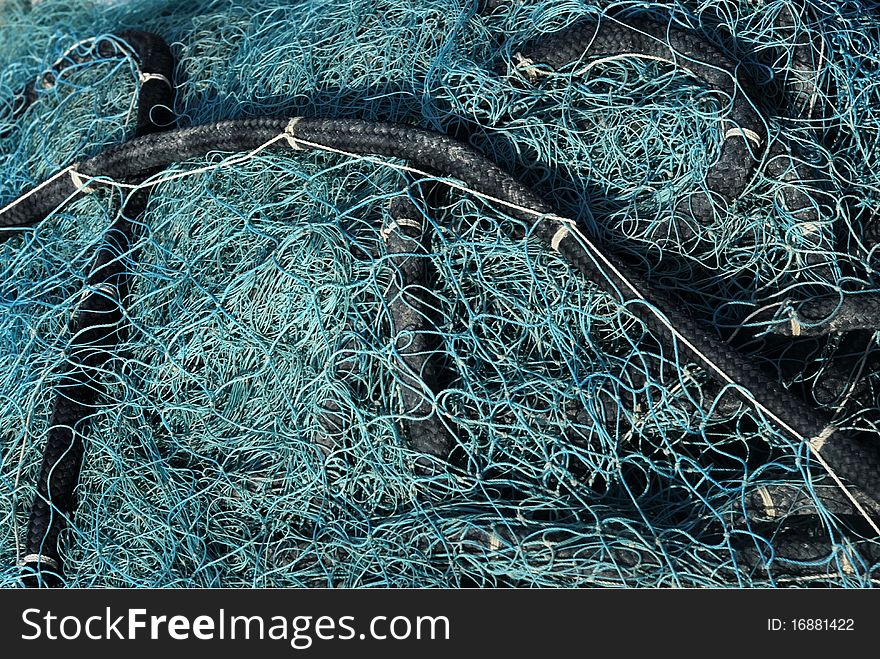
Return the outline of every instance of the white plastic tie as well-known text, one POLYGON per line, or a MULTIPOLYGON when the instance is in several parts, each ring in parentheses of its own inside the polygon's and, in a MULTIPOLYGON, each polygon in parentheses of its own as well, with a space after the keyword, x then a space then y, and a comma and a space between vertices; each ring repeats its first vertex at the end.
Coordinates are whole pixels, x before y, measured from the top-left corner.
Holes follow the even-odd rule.
POLYGON ((837 429, 834 425, 830 425, 825 428, 816 436, 809 440, 809 445, 816 453, 820 453, 825 443, 837 429))
POLYGON ((387 224, 380 232, 380 234, 385 242, 387 242, 391 234, 395 232, 398 228, 405 227, 413 228, 417 230, 421 231, 423 227, 420 221, 409 218, 398 218, 387 224))
POLYGON ((521 69, 526 76, 531 81, 535 81, 540 74, 543 73, 539 68, 535 66, 535 62, 531 59, 525 56, 521 52, 516 52, 513 56, 513 60, 517 67, 521 69))
POLYGON ((75 167, 71 167, 69 174, 74 185, 79 192, 89 194, 94 192, 94 189, 89 186, 76 169, 75 167))
POLYGON ((556 232, 552 238, 551 242, 551 246, 554 251, 559 251, 559 247, 561 243, 570 233, 569 229, 565 226, 561 226, 556 232))
POLYGON ((48 556, 40 554, 29 554, 24 556, 20 564, 23 566, 39 563, 45 564, 55 569, 59 569, 59 562, 48 556))
POLYGON ((760 487, 757 492, 760 497, 767 516, 773 518, 777 517, 777 513, 774 501, 766 487, 760 487))
POLYGON ((73 312, 73 318, 76 319, 81 312, 81 308, 87 299, 96 293, 102 293, 109 298, 117 302, 119 301, 119 292, 117 287, 107 283, 100 283, 84 289, 81 294, 78 302, 73 312))
POLYGON ((173 85, 169 79, 162 74, 146 72, 140 72, 138 77, 139 81, 142 85, 152 80, 157 80, 163 82, 171 89, 173 89, 173 85))
POLYGON ((299 143, 294 134, 296 125, 298 124, 302 117, 295 117, 290 119, 290 120, 285 128, 283 135, 291 149, 296 150, 303 150, 303 147, 299 143))
POLYGON ((752 143, 756 148, 760 148, 763 143, 761 136, 756 132, 747 128, 736 126, 728 129, 724 135, 724 139, 726 140, 732 137, 743 137, 752 143))

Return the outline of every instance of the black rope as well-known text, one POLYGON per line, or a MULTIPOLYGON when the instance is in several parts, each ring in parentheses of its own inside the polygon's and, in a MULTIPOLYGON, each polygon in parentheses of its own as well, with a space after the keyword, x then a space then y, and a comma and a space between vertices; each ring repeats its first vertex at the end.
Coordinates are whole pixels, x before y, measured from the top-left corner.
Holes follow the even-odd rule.
MULTIPOLYGON (((413 166, 440 172, 463 181, 468 188, 506 203, 509 214, 531 223, 531 234, 563 255, 574 268, 623 302, 656 336, 664 338, 665 349, 683 360, 697 363, 722 385, 737 385, 730 392, 755 407, 789 438, 810 442, 814 454, 824 459, 835 473, 851 482, 876 509, 880 500, 880 456, 875 448, 835 428, 828 417, 797 399, 763 372, 762 368, 719 339, 715 332, 693 319, 686 310, 644 280, 617 257, 575 236, 576 228, 569 222, 552 215, 550 207, 515 179, 469 147, 443 135, 406 125, 347 119, 300 118, 296 119, 266 117, 237 119, 141 137, 110 148, 81 164, 81 176, 127 180, 212 151, 249 151, 273 141, 273 147, 302 148, 310 143, 354 154, 386 156, 408 160, 413 166)), ((10 209, 21 226, 33 224, 66 199, 82 192, 69 177, 62 177, 35 191, 26 201, 10 209)), ((9 224, 5 212, 0 219, 9 224)))
MULTIPOLYGON (((857 567, 842 549, 843 545, 834 541, 815 515, 793 515, 787 519, 787 525, 781 529, 773 523, 752 523, 752 530, 755 535, 740 535, 733 539, 737 563, 751 571, 789 578, 829 579, 840 574, 855 574, 857 567)), ((873 541, 861 540, 848 543, 853 556, 861 557, 868 565, 873 565, 880 561, 880 545, 873 541)), ((855 518, 843 518, 842 521, 858 528, 860 520, 855 518)))
MULTIPOLYGON (((724 122, 725 138, 717 160, 706 174, 706 187, 710 194, 696 193, 687 195, 677 203, 675 214, 692 216, 700 223, 709 223, 714 215, 714 198, 729 205, 741 196, 753 176, 756 165, 765 157, 768 174, 787 183, 821 179, 814 169, 791 152, 785 143, 778 139, 769 144, 765 121, 749 97, 758 95, 754 84, 744 77, 737 63, 700 35, 659 20, 638 15, 627 17, 611 16, 581 21, 560 32, 542 37, 540 42, 518 54, 521 69, 534 78, 542 72, 582 71, 592 63, 610 58, 645 58, 662 60, 688 71, 732 103, 724 122)), ((807 194, 798 185, 785 185, 780 191, 788 213, 797 218, 802 229, 801 247, 807 251, 806 265, 833 282, 836 278, 818 254, 834 251, 833 237, 822 229, 820 209, 833 207, 833 197, 820 187, 807 194)), ((880 296, 865 294, 873 300, 869 303, 847 295, 824 317, 812 319, 811 335, 825 335, 846 328, 880 328, 880 296)), ((794 46, 794 87, 790 103, 793 111, 809 119, 827 108, 816 86, 812 44, 802 38, 794 46)), ((691 238, 688 222, 679 222, 675 231, 683 241, 691 238)), ((779 17, 783 25, 792 26, 796 20, 788 9, 779 17)), ((779 321, 782 333, 791 320, 797 323, 798 317, 779 321)))
POLYGON ((391 330, 400 381, 400 398, 402 422, 404 433, 412 447, 422 453, 445 459, 453 448, 454 437, 429 401, 437 391, 431 390, 439 380, 435 356, 440 344, 440 335, 433 318, 434 310, 430 302, 430 260, 428 246, 429 234, 425 215, 408 196, 393 198, 389 210, 389 220, 382 229, 381 234, 390 261, 394 267, 391 281, 384 293, 388 305, 392 326, 391 330))
MULTIPOLYGON (((147 205, 147 191, 141 190, 133 193, 120 211, 119 217, 104 234, 89 272, 82 297, 70 324, 72 336, 64 371, 57 386, 35 497, 29 516, 25 538, 25 554, 20 563, 27 569, 22 581, 29 586, 59 586, 63 581, 63 565, 59 544, 60 535, 76 506, 75 488, 79 477, 84 450, 83 433, 103 391, 100 374, 124 333, 123 307, 129 286, 126 263, 135 240, 137 220, 147 205)), ((99 52, 105 56, 107 44, 135 57, 140 74, 140 87, 137 106, 136 135, 146 135, 165 128, 171 122, 173 59, 167 44, 159 37, 149 33, 129 30, 114 36, 99 52)))
MULTIPOLYGON (((581 72, 598 61, 619 58, 646 58, 662 60, 688 71, 732 103, 725 124, 725 139, 717 160, 706 175, 706 186, 711 195, 729 204, 742 194, 752 175, 756 164, 766 155, 768 174, 788 183, 820 179, 810 166, 791 154, 781 140, 772 141, 768 153, 766 124, 749 97, 756 92, 748 79, 744 79, 736 62, 698 34, 651 17, 618 15, 580 21, 515 54, 521 70, 533 80, 543 74, 564 71, 581 72)), ((797 308, 789 318, 769 326, 772 333, 790 336, 816 336, 880 328, 880 297, 873 295, 819 298, 799 303, 787 300, 773 309, 797 308)), ((838 278, 819 260, 818 253, 834 251, 833 237, 820 229, 820 207, 833 205, 829 194, 820 189, 809 196, 796 185, 785 185, 781 193, 787 210, 801 222, 804 246, 808 249, 807 265, 821 270, 830 282, 838 278)), ((789 113, 811 120, 829 109, 820 94, 813 38, 803 33, 793 41, 789 113)), ((792 505, 784 486, 762 487, 760 497, 748 497, 745 503, 747 518, 759 517, 764 510, 780 511, 792 505)), ((701 224, 712 220, 713 203, 707 195, 693 194, 678 202, 676 214, 689 213, 701 224)), ((796 551, 803 538, 794 530, 787 537, 784 532, 773 545, 785 556, 792 555, 795 561, 804 556, 796 551)), ((809 4, 799 11, 788 7, 777 17, 781 27, 793 30, 798 22, 813 17, 809 4)), ((855 505, 837 489, 827 494, 824 503, 848 516, 856 512, 855 505)), ((814 391, 818 398, 841 377, 832 372, 818 382, 814 391)), ((739 555, 744 564, 756 565, 761 552, 753 547, 739 555)), ((773 311, 750 318, 752 322, 773 322, 773 311)), ((676 227, 677 235, 688 238, 688 223, 676 227)), ((486 12, 492 12, 501 4, 490 0, 483 5, 486 12)), ((831 546, 813 543, 815 551, 831 550, 831 546)), ((876 491, 874 504, 859 497, 866 508, 876 507, 876 491)), ((793 572, 807 572, 816 565, 810 564, 793 572)), ((730 408, 729 398, 721 405, 730 408)))

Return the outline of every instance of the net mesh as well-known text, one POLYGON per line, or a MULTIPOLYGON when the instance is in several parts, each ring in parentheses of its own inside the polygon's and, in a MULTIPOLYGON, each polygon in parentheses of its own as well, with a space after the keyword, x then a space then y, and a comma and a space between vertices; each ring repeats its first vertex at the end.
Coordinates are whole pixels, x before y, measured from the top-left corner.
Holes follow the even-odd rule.
MULTIPOLYGON (((429 207, 417 203, 431 179, 402 174, 394 160, 266 150, 246 158, 216 153, 158 174, 130 261, 133 294, 125 313, 131 328, 102 375, 107 391, 89 424, 76 512, 63 536, 69 586, 771 586, 785 584, 871 586, 879 577, 861 530, 833 513, 817 496, 831 481, 794 445, 752 410, 726 411, 701 370, 664 351, 630 312, 535 241, 503 207, 457 188, 429 207), (423 393, 456 440, 452 458, 426 467, 403 429, 417 418, 399 393, 413 382, 403 369, 386 293, 400 273, 381 236, 392 198, 410 194, 432 227, 426 260, 445 386, 423 393), (820 521, 811 575, 796 576, 798 564, 778 553, 777 537, 807 512, 820 521), (803 493, 804 505, 759 524, 745 515, 746 498, 759 488, 781 484, 803 493), (766 566, 743 562, 742 545, 762 552, 766 566)), ((381 118, 457 133, 616 250, 639 257, 647 277, 716 327, 739 333, 740 347, 813 405, 841 411, 843 426, 876 432, 880 411, 875 334, 781 340, 760 331, 770 320, 756 312, 815 294, 877 292, 878 248, 867 238, 880 198, 880 7, 870 1, 819 2, 794 26, 780 25, 780 13, 803 2, 510 2, 482 16, 472 2, 433 0, 416 6, 395 0, 77 3, 46 0, 35 6, 0 10, 0 117, 26 83, 36 81, 36 100, 20 117, 0 121, 0 203, 7 203, 56 171, 130 135, 137 93, 137 69, 125 58, 92 58, 45 82, 47 70, 71 45, 130 26, 157 32, 170 43, 178 61, 176 114, 180 126, 260 114, 381 118), (529 78, 516 55, 523 45, 585 17, 623 9, 656 11, 722 45, 766 91, 769 133, 810 168, 762 164, 745 194, 703 224, 670 217, 676 199, 699 189, 720 148, 728 106, 690 77, 662 63, 630 58, 574 73, 529 78), (817 74, 832 111, 807 119, 783 103, 796 46, 806 34, 825 45, 817 74), (816 203, 820 242, 807 240, 803 219, 784 204, 787 186, 835 203, 816 203)), ((0 585, 13 586, 54 395, 71 341, 68 326, 103 229, 113 222, 129 189, 103 185, 0 247, 0 585)))

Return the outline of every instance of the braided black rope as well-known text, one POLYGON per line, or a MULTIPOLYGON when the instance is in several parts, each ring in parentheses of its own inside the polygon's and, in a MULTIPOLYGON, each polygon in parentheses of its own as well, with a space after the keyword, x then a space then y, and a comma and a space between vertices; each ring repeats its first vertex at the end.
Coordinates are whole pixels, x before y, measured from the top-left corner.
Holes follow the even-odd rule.
MULTIPOLYGON (((857 570, 849 556, 858 556, 869 565, 876 564, 880 559, 880 545, 871 541, 860 541, 849 543, 846 552, 843 545, 833 542, 814 514, 789 517, 786 527, 780 528, 772 524, 754 524, 754 530, 770 540, 757 540, 752 536, 733 539, 737 563, 753 572, 765 572, 770 575, 797 579, 803 583, 806 579, 815 580, 825 578, 832 579, 841 573, 854 574, 857 570)), ((851 520, 854 525, 859 520, 851 520)))
POLYGON ((772 326, 772 333, 784 336, 819 336, 831 333, 838 333, 864 330, 875 331, 880 329, 880 299, 877 295, 864 294, 844 297, 833 296, 812 298, 797 304, 793 314, 788 321, 772 326))
MULTIPOLYGON (((126 260, 135 241, 137 219, 146 208, 147 191, 135 191, 121 210, 119 217, 104 234, 89 272, 82 298, 70 323, 72 338, 64 371, 57 386, 43 457, 37 481, 37 492, 30 512, 25 539, 25 555, 20 562, 27 570, 23 580, 26 585, 58 586, 63 582, 63 568, 58 539, 76 505, 75 492, 84 451, 83 433, 103 391, 100 373, 113 355, 113 350, 124 333, 123 307, 128 291, 126 260)), ((137 106, 136 135, 142 136, 166 128, 171 123, 173 58, 167 45, 159 36, 129 29, 104 42, 103 55, 110 46, 135 57, 140 75, 140 87, 137 106)))
MULTIPOLYGON (((414 166, 439 172, 463 182, 469 189, 503 202, 511 214, 530 223, 532 235, 563 255, 574 268, 623 302, 657 336, 662 338, 669 353, 702 366, 722 385, 731 386, 731 394, 740 398, 792 439, 809 443, 814 456, 825 462, 833 473, 848 481, 875 510, 880 510, 880 457, 875 448, 836 429, 825 415, 801 402, 762 372, 760 367, 734 350, 662 293, 649 285, 618 258, 588 241, 570 221, 552 215, 551 208, 515 179, 469 147, 446 136, 410 126, 357 120, 309 118, 295 119, 265 117, 232 120, 141 137, 113 147, 80 164, 80 176, 121 180, 135 178, 175 162, 205 155, 211 151, 248 151, 265 146, 301 148, 311 146, 354 154, 389 156, 409 161, 414 166)), ((59 177, 35 191, 0 217, 5 225, 13 224, 8 215, 14 214, 14 222, 24 227, 38 221, 58 205, 82 192, 70 177, 59 177)))
POLYGON ((172 55, 163 41, 152 34, 136 30, 124 30, 117 33, 79 43, 68 50, 36 81, 27 83, 4 108, 4 112, 0 116, 0 122, 7 124, 6 128, 0 131, 0 138, 5 137, 14 124, 38 98, 36 87, 40 85, 45 88, 53 86, 68 67, 85 63, 97 57, 103 58, 128 57, 139 63, 140 87, 135 130, 135 134, 145 134, 159 126, 166 126, 170 118, 169 92, 172 82, 174 64, 172 55), (86 49, 86 45, 91 45, 92 49, 86 49))
MULTIPOLYGON (((766 154, 768 174, 786 183, 804 180, 819 180, 819 176, 780 140, 773 141, 765 155, 767 135, 764 121, 749 99, 751 84, 740 76, 738 64, 701 36, 656 19, 640 16, 604 16, 598 20, 584 20, 550 36, 515 56, 522 71, 533 80, 542 74, 566 70, 578 75, 599 62, 632 57, 660 60, 687 70, 731 102, 722 149, 706 178, 706 187, 715 197, 729 203, 743 193, 756 165, 766 154)), ((797 308, 789 319, 771 326, 773 333, 791 336, 817 336, 831 333, 880 328, 880 298, 874 294, 857 297, 818 298, 797 304, 784 303, 775 308, 797 308)), ((811 120, 828 109, 820 94, 818 74, 825 44, 802 31, 793 41, 789 91, 789 112, 794 116, 811 120)), ((808 195, 797 185, 786 185, 781 193, 787 210, 799 220, 803 235, 803 247, 815 254, 835 250, 830 232, 820 230, 821 207, 833 204, 830 195, 819 189, 808 195)), ((759 518, 764 510, 786 510, 796 503, 806 505, 805 501, 791 502, 784 487, 761 488, 761 496, 746 499, 747 518, 759 518)), ((705 195, 691 195, 680 203, 675 211, 691 213, 699 222, 711 221, 712 203, 705 195)), ((801 23, 814 17, 809 3, 799 9, 787 5, 777 18, 781 27, 793 30, 801 23)), ((856 511, 852 501, 836 490, 826 495, 826 504, 849 516, 856 511)), ((780 543, 795 552, 802 538, 790 535, 780 543)), ((745 551, 743 561, 755 565, 759 551, 745 551)), ((493 12, 501 3, 489 0, 483 8, 493 12)), ((806 264, 828 268, 809 255, 806 264)), ((689 231, 685 222, 676 232, 680 235, 689 231)), ((834 273, 825 272, 828 281, 836 280, 834 273)), ((756 320, 773 321, 766 313, 756 320)), ((802 565, 800 572, 808 572, 811 567, 802 565)))
MULTIPOLYGON (((734 202, 745 190, 758 163, 766 157, 766 173, 788 184, 781 189, 782 200, 789 213, 798 220, 801 231, 801 247, 807 251, 807 266, 825 270, 828 266, 819 261, 819 254, 834 251, 833 238, 829 231, 821 229, 822 208, 833 206, 833 198, 819 186, 808 195, 794 182, 822 178, 781 140, 777 139, 768 144, 766 122, 749 98, 756 93, 751 82, 744 78, 737 63, 700 35, 656 19, 642 16, 626 17, 604 16, 598 20, 581 21, 560 32, 542 38, 540 42, 517 55, 521 69, 533 79, 543 73, 571 70, 579 74, 600 62, 626 58, 643 58, 664 61, 688 71, 732 103, 724 122, 725 138, 716 161, 707 173, 705 182, 710 196, 696 192, 678 201, 675 213, 693 216, 698 222, 709 223, 714 213, 714 198, 727 204, 734 202)), ((814 45, 802 36, 793 49, 793 77, 790 103, 792 112, 809 119, 826 107, 817 90, 814 45)), ((840 327, 880 327, 880 297, 869 306, 847 296, 836 306, 832 315, 812 320, 812 335, 823 335, 838 331, 840 327)), ((783 26, 792 26, 809 14, 806 8, 797 17, 789 6, 779 17, 783 26)), ((680 223, 676 230, 683 239, 689 238, 687 223, 680 223)), ((826 279, 835 280, 833 272, 826 272, 826 279)))
POLYGON ((381 233, 389 259, 394 266, 394 275, 384 294, 388 304, 400 381, 401 414, 403 419, 404 432, 413 448, 422 453, 446 459, 452 449, 454 438, 430 403, 434 393, 430 388, 438 381, 437 366, 432 358, 439 347, 440 337, 432 317, 432 308, 430 304, 429 271, 430 261, 426 239, 428 235, 425 216, 407 196, 393 198, 389 210, 390 221, 383 226, 381 233))

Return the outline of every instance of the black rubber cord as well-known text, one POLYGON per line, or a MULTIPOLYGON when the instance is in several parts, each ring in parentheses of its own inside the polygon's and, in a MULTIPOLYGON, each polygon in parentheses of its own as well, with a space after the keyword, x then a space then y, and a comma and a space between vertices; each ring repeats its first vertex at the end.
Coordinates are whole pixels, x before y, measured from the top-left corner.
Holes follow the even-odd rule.
MULTIPOLYGON (((84 449, 83 433, 103 391, 100 372, 112 357, 122 331, 122 303, 127 292, 127 278, 122 258, 129 252, 132 230, 129 221, 122 218, 105 234, 87 281, 85 290, 70 327, 73 336, 59 384, 55 387, 55 397, 41 466, 37 481, 37 490, 27 524, 23 565, 35 571, 23 577, 26 586, 59 585, 63 577, 63 566, 59 549, 59 536, 76 507, 75 490, 79 475, 84 449)), ((142 212, 147 198, 139 195, 126 205, 125 212, 135 216, 142 212)))

